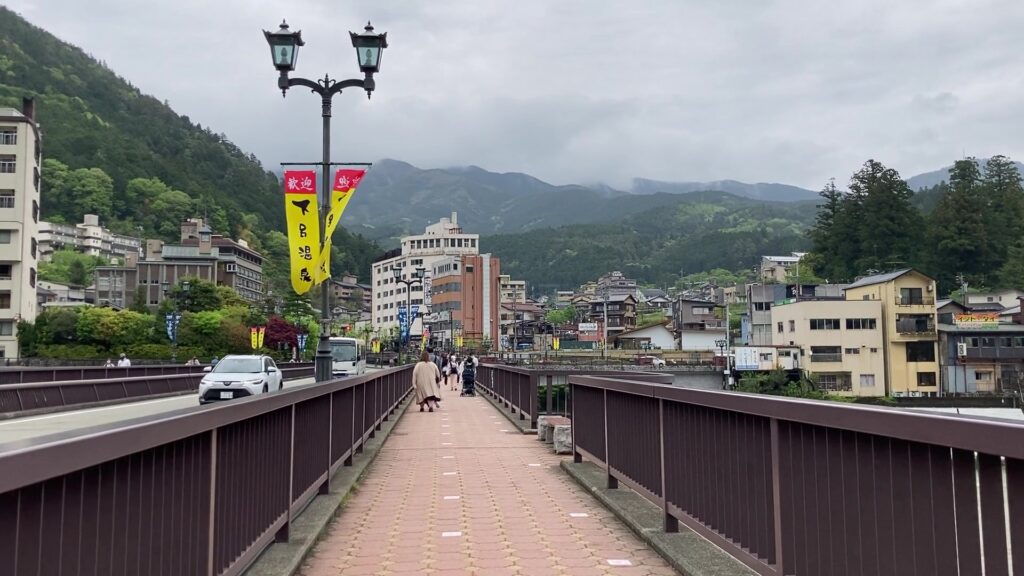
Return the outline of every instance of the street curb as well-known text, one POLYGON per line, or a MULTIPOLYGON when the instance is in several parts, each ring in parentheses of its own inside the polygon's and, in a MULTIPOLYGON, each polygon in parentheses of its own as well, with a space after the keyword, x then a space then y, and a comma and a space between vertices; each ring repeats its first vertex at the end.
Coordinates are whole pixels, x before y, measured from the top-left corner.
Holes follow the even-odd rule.
POLYGON ((530 420, 519 420, 517 414, 513 414, 508 410, 497 400, 493 398, 485 391, 481 391, 476 395, 483 397, 519 430, 523 435, 537 435, 537 428, 529 428, 530 420))
POLYGON ((561 460, 560 467, 574 480, 610 511, 643 541, 667 561, 674 569, 687 576, 754 576, 756 573, 715 545, 680 523, 678 533, 665 533, 662 526, 663 516, 662 510, 641 496, 627 488, 605 489, 606 471, 591 462, 574 463, 570 460, 561 460))
POLYGON ((382 423, 381 429, 374 438, 366 442, 362 454, 354 455, 352 467, 341 466, 331 478, 329 493, 315 497, 301 514, 293 520, 289 528, 290 541, 271 544, 243 574, 247 576, 292 576, 300 571, 304 561, 352 495, 358 491, 358 485, 368 468, 375 460, 390 434, 413 401, 412 393, 400 404, 387 422, 382 423))

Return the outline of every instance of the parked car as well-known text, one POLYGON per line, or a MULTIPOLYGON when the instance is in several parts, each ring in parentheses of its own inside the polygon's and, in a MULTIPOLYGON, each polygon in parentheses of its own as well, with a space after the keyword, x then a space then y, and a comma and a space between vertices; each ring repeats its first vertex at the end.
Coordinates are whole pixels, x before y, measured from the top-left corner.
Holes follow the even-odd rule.
POLYGON ((283 389, 283 375, 271 357, 263 355, 228 355, 219 361, 202 379, 199 386, 199 403, 204 404, 216 401, 237 399, 283 389))
POLYGON ((659 357, 653 356, 640 356, 638 359, 638 364, 643 365, 651 365, 656 368, 664 367, 666 364, 665 360, 659 357))

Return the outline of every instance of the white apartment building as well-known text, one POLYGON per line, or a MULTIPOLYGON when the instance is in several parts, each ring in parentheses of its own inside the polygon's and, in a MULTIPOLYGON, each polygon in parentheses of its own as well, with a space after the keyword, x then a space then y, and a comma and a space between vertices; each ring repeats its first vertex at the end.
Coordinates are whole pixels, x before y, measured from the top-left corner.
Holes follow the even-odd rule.
POLYGON ((21 112, 11 108, 0 108, 0 357, 14 359, 18 357, 16 326, 19 319, 34 323, 37 313, 36 277, 38 249, 37 242, 40 195, 39 191, 41 154, 39 129, 34 119, 34 102, 25 98, 21 112))
POLYGON ((116 265, 123 263, 128 253, 141 254, 142 240, 138 238, 116 234, 99 224, 99 216, 92 214, 84 214, 83 222, 76 225, 58 224, 43 221, 39 223, 39 253, 41 261, 49 261, 55 251, 66 249, 104 258, 116 265))
MULTIPOLYGON (((457 213, 453 212, 450 218, 441 218, 439 222, 427 226, 423 234, 401 238, 401 248, 388 252, 380 259, 373 263, 371 284, 372 290, 372 303, 371 310, 374 329, 385 335, 393 328, 398 329, 399 309, 406 306, 407 302, 418 307, 417 313, 424 315, 429 312, 430 275, 435 263, 445 257, 468 254, 479 255, 479 234, 465 234, 457 221, 457 213), (396 267, 402 268, 402 279, 413 280, 416 268, 425 268, 424 281, 411 286, 408 293, 406 285, 394 278, 392 270, 396 267)), ((410 336, 417 336, 422 334, 422 321, 416 318, 410 327, 410 336)))

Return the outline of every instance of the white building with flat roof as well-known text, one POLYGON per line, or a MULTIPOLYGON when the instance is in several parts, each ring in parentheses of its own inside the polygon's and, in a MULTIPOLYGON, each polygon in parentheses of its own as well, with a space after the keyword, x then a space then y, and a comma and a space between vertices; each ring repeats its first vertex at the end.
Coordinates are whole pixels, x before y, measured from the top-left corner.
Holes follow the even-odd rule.
POLYGON ((0 108, 0 358, 16 359, 19 354, 16 330, 18 321, 34 322, 37 314, 36 278, 37 274, 40 169, 41 157, 39 128, 34 118, 34 102, 25 98, 22 111, 9 108, 0 108))
MULTIPOLYGON (((401 248, 389 252, 373 263, 371 283, 372 295, 371 313, 374 329, 383 334, 398 326, 399 309, 409 304, 416 307, 418 314, 423 315, 429 312, 429 297, 430 277, 434 264, 442 259, 452 256, 479 254, 479 234, 466 234, 458 224, 457 213, 453 212, 450 218, 441 218, 439 222, 428 225, 423 234, 409 236, 401 238, 401 248), (424 268, 424 280, 408 287, 394 277, 394 268, 402 268, 402 279, 413 280, 416 268, 424 268)), ((422 334, 422 321, 414 320, 410 330, 411 337, 422 334)))
POLYGON ((82 223, 74 225, 52 223, 43 221, 39 223, 39 242, 40 260, 49 261, 56 250, 72 250, 109 260, 114 264, 124 263, 127 253, 141 254, 142 240, 138 238, 117 234, 100 225, 99 216, 92 214, 85 214, 82 223))

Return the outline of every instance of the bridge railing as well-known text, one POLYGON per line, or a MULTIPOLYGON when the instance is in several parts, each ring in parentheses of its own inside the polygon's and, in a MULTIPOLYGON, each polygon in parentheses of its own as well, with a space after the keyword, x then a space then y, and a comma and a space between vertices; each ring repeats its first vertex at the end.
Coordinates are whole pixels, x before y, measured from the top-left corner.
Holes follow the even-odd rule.
POLYGON ((568 378, 572 375, 582 375, 624 377, 640 381, 671 384, 674 376, 669 373, 663 373, 598 369, 551 368, 547 367, 529 368, 496 364, 485 364, 478 368, 477 383, 483 390, 501 403, 521 420, 531 419, 531 427, 536 427, 538 415, 545 414, 571 415, 572 392, 568 387, 568 378))
MULTIPOLYGON (((182 364, 156 364, 125 367, 80 366, 34 367, 0 368, 0 389, 5 385, 42 382, 72 381, 100 379, 129 378, 136 377, 193 374, 203 372, 204 365, 190 366, 182 364)), ((278 366, 283 369, 313 367, 313 362, 283 363, 278 366)))
POLYGON ((317 494, 327 492, 331 474, 351 461, 410 391, 410 368, 399 368, 220 404, 203 409, 191 409, 110 426, 84 434, 50 437, 0 447, 0 574, 31 576, 55 574, 135 575, 140 574, 213 575, 241 573, 271 542, 287 540, 290 523, 317 494))
POLYGON ((1024 573, 1024 427, 1014 421, 919 413, 885 408, 663 386, 605 378, 573 376, 573 408, 574 460, 588 459, 605 468, 610 489, 622 482, 663 509, 666 530, 675 531, 681 521, 761 574, 788 575, 848 574, 949 575, 1005 574, 1024 573))
MULTIPOLYGON (((205 374, 200 366, 200 370, 177 374, 100 378, 79 380, 0 385, 0 416, 5 417, 22 415, 68 407, 85 407, 91 405, 142 400, 146 398, 197 391, 200 381, 205 374)), ((281 369, 284 380, 290 380, 312 377, 314 370, 312 366, 293 367, 286 365, 281 369)))

